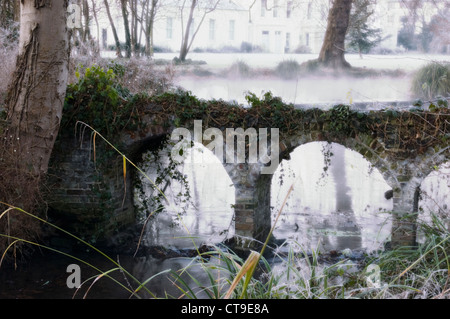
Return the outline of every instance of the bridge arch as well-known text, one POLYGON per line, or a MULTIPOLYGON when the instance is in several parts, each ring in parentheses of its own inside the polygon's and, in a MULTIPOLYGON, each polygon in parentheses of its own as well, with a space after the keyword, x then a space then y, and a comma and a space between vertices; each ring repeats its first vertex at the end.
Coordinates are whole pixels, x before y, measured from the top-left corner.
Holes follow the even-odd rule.
MULTIPOLYGON (((189 141, 189 146, 175 151, 173 145, 165 143, 155 157, 154 150, 145 151, 146 147, 140 150, 145 152, 138 165, 145 173, 135 177, 138 182, 137 194, 141 196, 134 196, 135 205, 140 206, 148 198, 159 196, 161 203, 165 208, 163 213, 154 214, 147 224, 146 243, 151 246, 170 245, 180 248, 192 247, 193 241, 198 246, 206 242, 217 243, 234 236, 234 228, 233 207, 235 203, 235 189, 232 177, 236 179, 229 167, 222 164, 214 154, 202 144, 189 141), (164 194, 164 198, 154 187, 153 182, 159 177, 165 179, 159 188, 164 194)), ((142 219, 146 218, 152 213, 160 201, 156 201, 144 209, 146 214, 142 219)))
POLYGON ((382 248, 384 243, 390 239, 392 224, 392 200, 385 199, 385 193, 390 189, 380 172, 369 163, 362 155, 338 143, 318 142, 305 143, 297 147, 291 152, 289 161, 282 161, 272 180, 272 220, 274 220, 282 203, 287 199, 280 218, 274 232, 274 236, 278 239, 298 242, 304 249, 341 250, 346 248, 374 250, 382 248))

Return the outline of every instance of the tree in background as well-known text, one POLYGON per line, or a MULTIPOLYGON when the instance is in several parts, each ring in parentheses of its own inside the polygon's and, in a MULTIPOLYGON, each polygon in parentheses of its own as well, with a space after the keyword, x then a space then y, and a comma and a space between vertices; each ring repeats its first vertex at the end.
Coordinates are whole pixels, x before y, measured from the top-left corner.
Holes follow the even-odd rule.
POLYGON ((126 58, 131 58, 132 53, 131 34, 129 20, 129 12, 127 6, 129 0, 120 0, 121 8, 125 33, 125 54, 126 58))
POLYGON ((4 28, 8 28, 15 22, 19 22, 20 16, 20 5, 19 0, 2 0, 1 4, 0 5, 0 27, 4 28))
POLYGON ((109 0, 104 0, 104 3, 106 11, 112 30, 113 36, 115 41, 115 45, 116 53, 117 57, 122 58, 123 56, 121 51, 121 47, 120 40, 118 36, 116 27, 114 21, 114 20, 112 17, 110 7, 108 1, 109 0))
POLYGON ((148 57, 153 56, 153 49, 154 45, 153 38, 154 24, 157 12, 160 5, 160 0, 146 0, 144 7, 146 13, 144 19, 145 27, 144 25, 145 33, 145 55, 148 57), (151 6, 150 4, 151 1, 151 6))
POLYGON ((219 4, 220 0, 209 0, 204 2, 197 0, 190 0, 191 2, 188 18, 185 26, 184 21, 184 12, 186 4, 186 0, 183 0, 180 8, 182 28, 182 41, 180 51, 179 60, 184 62, 189 51, 199 30, 203 23, 207 15, 215 10, 219 4), (200 21, 192 34, 191 33, 194 18, 194 14, 196 9, 203 12, 202 13, 200 21))
POLYGON ((351 68, 350 64, 345 59, 345 40, 349 24, 352 5, 352 0, 335 0, 330 10, 328 18, 328 22, 324 40, 317 62, 321 66, 329 67, 336 69, 351 68))
POLYGON ((381 35, 382 34, 382 30, 378 28, 374 28, 370 26, 370 18, 374 13, 374 5, 376 5, 376 0, 354 0, 352 11, 350 17, 349 28, 347 34, 348 47, 357 51, 362 58, 362 53, 367 53, 382 41, 384 40, 381 35))

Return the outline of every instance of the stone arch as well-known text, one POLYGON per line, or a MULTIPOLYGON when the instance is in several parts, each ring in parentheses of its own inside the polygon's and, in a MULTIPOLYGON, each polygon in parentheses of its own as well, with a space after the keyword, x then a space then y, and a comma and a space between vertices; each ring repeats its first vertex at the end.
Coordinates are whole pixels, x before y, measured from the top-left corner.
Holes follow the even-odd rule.
MULTIPOLYGON (((385 191, 390 188, 380 171, 376 170, 381 183, 376 185, 379 206, 374 207, 375 202, 357 201, 358 197, 353 197, 358 189, 355 185, 351 186, 354 180, 348 180, 348 184, 341 184, 337 188, 333 184, 317 185, 315 180, 333 180, 337 171, 344 163, 336 165, 336 161, 347 153, 347 159, 351 159, 353 154, 360 154, 354 158, 361 161, 367 171, 360 172, 355 171, 350 175, 361 174, 367 175, 367 180, 371 179, 373 164, 355 150, 336 142, 330 142, 330 151, 335 155, 330 157, 329 170, 320 177, 324 163, 321 159, 301 161, 304 155, 308 159, 308 152, 321 150, 322 146, 326 147, 328 141, 300 138, 302 143, 294 143, 299 145, 285 150, 292 150, 289 154, 289 158, 295 160, 292 165, 283 166, 284 174, 289 174, 291 168, 295 176, 284 180, 282 184, 283 193, 276 203, 272 201, 271 206, 277 207, 272 215, 277 215, 279 207, 285 198, 285 193, 288 189, 292 191, 288 202, 293 208, 286 207, 275 233, 276 239, 293 239, 304 245, 306 249, 315 249, 320 240, 320 249, 331 250, 338 250, 346 248, 357 249, 379 249, 385 241, 389 240, 391 233, 392 219, 390 214, 392 202, 384 199, 385 191), (339 191, 344 185, 349 186, 348 191, 352 191, 347 199, 340 199, 339 191), (319 193, 336 196, 336 200, 327 201, 327 196, 311 199, 313 197, 319 193), (303 163, 308 166, 299 170, 298 163, 303 163), (324 143, 317 146, 309 145, 314 143, 324 143), (378 208, 383 209, 385 213, 380 214, 378 208), (345 149, 351 153, 343 152, 345 149), (293 185, 293 191, 289 188, 293 185), (339 150, 342 156, 338 155, 339 150), (321 191, 321 187, 326 187, 321 191)), ((278 181, 279 174, 278 170, 275 175, 278 179, 273 181, 274 186, 278 181)), ((355 164, 360 162, 348 162, 348 164, 355 164)))
MULTIPOLYGON (((221 216, 225 214, 222 214, 218 217, 211 216, 215 212, 207 211, 210 214, 205 214, 204 207, 203 208, 196 206, 199 203, 194 203, 195 207, 194 211, 201 211, 203 218, 201 218, 191 209, 187 212, 186 219, 194 225, 197 225, 196 229, 192 229, 185 223, 182 228, 190 233, 186 234, 178 234, 178 236, 198 236, 200 241, 207 240, 203 237, 207 234, 207 228, 217 230, 220 225, 216 224, 220 221, 224 221, 223 225, 225 229, 230 229, 230 235, 234 235, 234 229, 229 228, 229 227, 233 221, 233 216, 221 216), (209 222, 211 223, 206 226, 205 225, 209 222), (201 234, 196 232, 200 230, 201 234), (227 222, 223 220, 227 218, 227 222), (204 226, 199 226, 201 224, 204 226)), ((222 172, 226 173, 226 178, 230 179, 232 184, 234 184, 236 178, 231 174, 233 171, 233 167, 220 163, 214 153, 207 149, 203 143, 201 144, 191 141, 194 143, 191 148, 186 149, 186 153, 184 153, 184 164, 200 165, 196 168, 205 170, 217 168, 216 164, 220 165, 222 172), (193 154, 210 154, 206 156, 217 160, 217 162, 209 163, 205 163, 202 159, 193 154), (207 164, 210 164, 214 167, 203 167, 207 164), (200 148, 200 152, 196 151, 200 148)), ((141 145, 140 152, 142 153, 151 150, 151 139, 146 141, 150 143, 150 147, 145 147, 145 143, 141 145)), ((192 244, 192 240, 188 238, 183 243, 183 239, 173 242, 179 245, 192 244)), ((229 236, 224 235, 218 236, 212 236, 221 233, 223 229, 216 231, 210 231, 212 237, 220 237, 224 239, 229 236)), ((171 156, 172 147, 167 144, 163 144, 169 155, 171 156)), ((190 177, 195 176, 195 174, 190 174, 187 172, 185 176, 190 177)), ((224 185, 230 186, 230 183, 226 180, 224 180, 224 185)), ((191 190, 191 195, 195 196, 195 188, 191 190)), ((212 179, 208 181, 217 182, 218 180, 216 179, 212 179)), ((222 206, 224 211, 229 207, 222 206)), ((199 246, 202 242, 195 243, 199 246)), ((170 234, 176 234, 173 230, 170 234)), ((198 171, 193 169, 191 172, 198 171)), ((210 199, 213 197, 207 197, 210 199)), ((232 205, 235 203, 229 203, 232 205)), ((230 206, 230 212, 232 207, 230 206)))
POLYGON ((313 142, 326 142, 339 144, 362 155, 374 168, 377 168, 382 175, 384 179, 393 190, 401 187, 396 170, 395 172, 396 163, 391 163, 382 145, 378 145, 377 140, 368 135, 361 135, 357 137, 325 138, 322 132, 313 132, 306 134, 292 137, 282 142, 285 148, 285 153, 290 153, 295 150, 298 146, 313 142))

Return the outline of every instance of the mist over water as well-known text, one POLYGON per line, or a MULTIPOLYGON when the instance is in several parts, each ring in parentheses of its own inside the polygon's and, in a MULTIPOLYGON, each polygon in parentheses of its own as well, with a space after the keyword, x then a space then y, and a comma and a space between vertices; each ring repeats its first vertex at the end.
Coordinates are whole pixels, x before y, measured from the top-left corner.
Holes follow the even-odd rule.
MULTIPOLYGON (((348 62, 355 68, 359 69, 360 74, 356 76, 323 75, 301 74, 290 79, 269 75, 264 75, 264 70, 274 70, 280 62, 294 61, 300 64, 318 58, 314 54, 202 54, 194 53, 189 56, 193 60, 207 62, 201 68, 210 72, 208 76, 197 76, 195 72, 186 75, 182 72, 175 77, 175 84, 204 99, 222 99, 226 101, 234 101, 246 105, 245 96, 248 91, 261 96, 266 92, 271 91, 273 95, 281 97, 286 103, 303 104, 330 104, 362 102, 380 103, 379 108, 384 108, 383 102, 410 101, 416 99, 411 91, 413 73, 423 66, 434 61, 450 61, 450 56, 446 55, 364 55, 362 59, 357 55, 345 55, 348 62), (252 70, 259 70, 256 75, 232 76, 223 72, 236 62, 243 63, 252 70)), ((159 58, 171 56, 166 53, 159 58)))
POLYGON ((235 101, 240 104, 246 104, 245 97, 248 91, 254 93, 258 96, 262 96, 266 92, 271 91, 273 95, 281 97, 285 103, 302 104, 340 103, 367 102, 380 102, 403 101, 411 100, 410 85, 406 78, 396 78, 392 77, 368 79, 346 78, 322 78, 313 76, 291 80, 285 80, 277 78, 256 78, 252 79, 240 78, 229 79, 225 78, 219 78, 215 79, 198 77, 187 77, 183 76, 176 79, 177 85, 193 92, 196 96, 207 100, 220 98, 226 101, 235 101))

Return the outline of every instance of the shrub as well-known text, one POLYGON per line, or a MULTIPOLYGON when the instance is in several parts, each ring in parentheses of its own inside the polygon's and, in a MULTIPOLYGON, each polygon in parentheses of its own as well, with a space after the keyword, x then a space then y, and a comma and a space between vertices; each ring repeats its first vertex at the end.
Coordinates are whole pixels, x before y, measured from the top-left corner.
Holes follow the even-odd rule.
POLYGON ((297 61, 293 60, 286 60, 288 61, 284 61, 280 62, 276 68, 276 74, 281 77, 286 79, 290 79, 295 78, 298 74, 300 70, 300 65, 297 61))
POLYGON ((251 76, 252 72, 251 67, 245 61, 239 60, 232 64, 228 71, 228 75, 235 76, 247 77, 251 76))
POLYGON ((450 63, 441 62, 443 63, 433 62, 423 67, 417 71, 413 79, 412 89, 414 94, 419 98, 432 99, 440 95, 442 96, 446 96, 450 95, 450 63))

